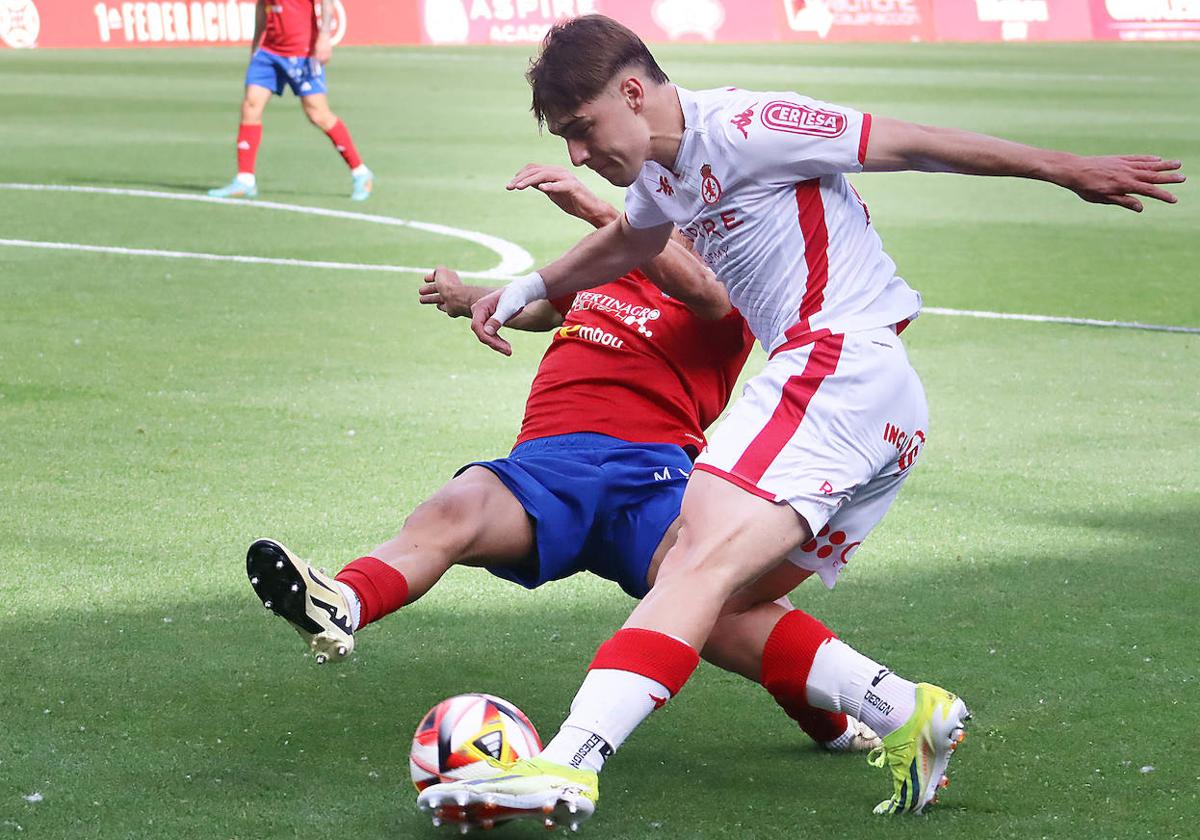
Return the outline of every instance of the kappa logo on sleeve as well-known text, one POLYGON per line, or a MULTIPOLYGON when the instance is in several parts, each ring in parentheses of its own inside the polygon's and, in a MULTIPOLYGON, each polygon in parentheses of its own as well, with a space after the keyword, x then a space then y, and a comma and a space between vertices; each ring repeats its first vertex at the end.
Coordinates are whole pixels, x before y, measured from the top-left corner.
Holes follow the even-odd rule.
POLYGON ((741 132, 746 140, 749 136, 746 129, 752 123, 754 114, 754 106, 752 106, 730 120, 731 124, 741 132))
POLYGON ((839 137, 846 131, 848 120, 844 114, 787 101, 773 101, 763 108, 760 118, 764 126, 775 131, 824 137, 830 139, 839 137))

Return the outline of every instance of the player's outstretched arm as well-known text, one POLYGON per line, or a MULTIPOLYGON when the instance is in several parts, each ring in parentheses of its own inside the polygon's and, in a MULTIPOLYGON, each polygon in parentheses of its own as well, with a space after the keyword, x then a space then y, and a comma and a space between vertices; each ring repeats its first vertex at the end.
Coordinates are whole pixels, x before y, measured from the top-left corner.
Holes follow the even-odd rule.
POLYGON ((673 227, 669 224, 643 229, 633 228, 622 214, 618 219, 584 238, 565 254, 538 272, 519 278, 503 288, 481 298, 472 306, 472 330, 483 344, 505 355, 511 355, 511 345, 497 335, 498 329, 532 301, 558 297, 610 282, 658 255, 668 243, 673 227))
POLYGON ((693 250, 679 241, 680 237, 676 233, 661 254, 641 266, 642 270, 653 283, 669 295, 684 304, 698 317, 708 320, 718 320, 733 310, 726 288, 693 250))
POLYGON ((266 23, 266 0, 257 0, 255 12, 255 29, 250 44, 250 52, 252 56, 257 50, 264 32, 266 23))
POLYGON ((1046 181, 1072 190, 1087 202, 1118 205, 1140 213, 1143 209, 1142 196, 1173 204, 1178 199, 1161 185, 1184 183, 1180 161, 1145 155, 1086 156, 1038 148, 966 131, 920 125, 877 116, 873 121, 864 163, 864 171, 903 171, 948 172, 973 175, 1021 177, 1046 181))
POLYGON ((321 17, 318 29, 318 33, 313 45, 312 57, 322 65, 328 64, 332 56, 332 43, 330 34, 333 2, 323 2, 321 6, 321 17))
MULTIPOLYGON (((689 247, 683 245, 676 233, 661 254, 640 267, 651 280, 668 294, 686 305, 701 318, 716 320, 728 314, 732 308, 725 288, 689 247)), ((598 197, 567 169, 558 166, 530 163, 517 172, 505 189, 511 190, 538 189, 563 211, 600 228, 619 218, 621 212, 598 197)))
POLYGON ((535 188, 541 192, 563 211, 590 224, 597 229, 615 221, 621 214, 616 208, 599 198, 572 173, 563 167, 543 164, 530 163, 523 167, 506 186, 507 191, 535 188))
MULTIPOLYGON (((458 274, 450 269, 438 266, 434 272, 424 277, 418 291, 420 304, 432 305, 452 318, 470 316, 472 304, 496 289, 492 287, 470 286, 463 284, 458 274)), ((508 322, 508 326, 525 331, 549 331, 563 324, 563 315, 548 301, 533 301, 508 322)))

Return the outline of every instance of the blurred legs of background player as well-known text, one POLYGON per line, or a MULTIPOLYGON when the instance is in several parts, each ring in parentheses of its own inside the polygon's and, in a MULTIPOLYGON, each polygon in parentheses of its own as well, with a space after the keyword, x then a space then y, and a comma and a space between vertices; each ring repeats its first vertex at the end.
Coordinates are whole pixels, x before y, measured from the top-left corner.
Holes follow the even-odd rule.
POLYGON ((324 70, 316 60, 308 58, 289 59, 260 50, 255 53, 248 71, 237 138, 237 175, 228 185, 210 191, 209 196, 254 198, 258 195, 255 172, 256 158, 263 132, 262 117, 272 93, 281 94, 285 85, 290 86, 300 99, 303 110, 311 123, 326 134, 351 171, 352 177, 351 200, 362 201, 370 197, 373 186, 373 173, 363 162, 345 125, 330 108, 325 90, 324 70))

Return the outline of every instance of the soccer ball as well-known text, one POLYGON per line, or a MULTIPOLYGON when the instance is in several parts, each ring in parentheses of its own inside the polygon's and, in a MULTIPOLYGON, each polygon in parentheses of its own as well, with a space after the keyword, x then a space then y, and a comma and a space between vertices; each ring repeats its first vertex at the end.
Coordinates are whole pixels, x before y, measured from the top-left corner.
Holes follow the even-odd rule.
POLYGON ((496 771, 484 757, 507 764, 537 755, 543 748, 538 734, 526 715, 508 701, 491 695, 474 693, 454 696, 438 703, 423 717, 413 737, 410 758, 411 777, 418 791, 440 782, 488 777, 496 771))

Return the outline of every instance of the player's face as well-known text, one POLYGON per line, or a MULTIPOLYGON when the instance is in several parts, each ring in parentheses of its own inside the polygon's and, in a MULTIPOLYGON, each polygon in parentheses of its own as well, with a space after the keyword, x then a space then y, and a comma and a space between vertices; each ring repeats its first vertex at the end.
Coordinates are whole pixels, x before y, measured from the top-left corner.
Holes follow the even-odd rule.
POLYGON ((645 161, 649 150, 649 129, 641 113, 641 86, 636 79, 618 78, 605 92, 595 99, 580 106, 575 112, 552 122, 549 130, 565 140, 573 166, 586 166, 617 186, 626 187, 632 184, 645 161))

